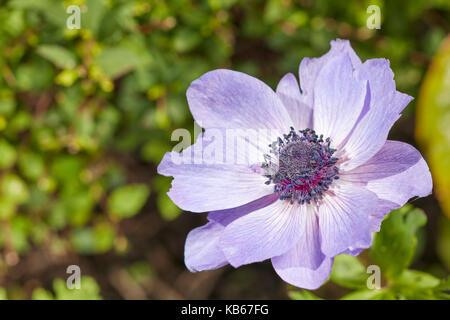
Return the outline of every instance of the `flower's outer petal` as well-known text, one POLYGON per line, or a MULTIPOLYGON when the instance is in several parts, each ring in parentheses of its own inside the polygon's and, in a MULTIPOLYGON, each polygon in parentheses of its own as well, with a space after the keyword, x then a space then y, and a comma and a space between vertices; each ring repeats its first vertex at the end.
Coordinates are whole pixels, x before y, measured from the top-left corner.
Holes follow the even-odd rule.
MULTIPOLYGON (((381 224, 385 216, 391 211, 395 209, 399 208, 399 205, 395 203, 386 200, 378 199, 376 209, 370 213, 369 218, 369 228, 370 232, 379 232, 380 230, 381 224)), ((364 239, 356 243, 347 250, 342 253, 349 254, 355 256, 359 255, 363 250, 369 248, 372 244, 373 237, 364 239)))
POLYGON ((173 176, 172 186, 168 194, 174 203, 182 209, 187 211, 198 212, 227 209, 237 207, 248 203, 269 194, 273 194, 273 186, 269 186, 264 183, 267 179, 263 175, 258 166, 236 165, 224 163, 223 164, 205 163, 201 157, 203 150, 197 149, 201 142, 199 142, 187 148, 180 154, 174 151, 166 153, 158 167, 158 173, 167 176, 173 176))
POLYGON ((292 119, 294 126, 297 130, 302 130, 306 128, 312 128, 312 108, 305 103, 302 98, 297 80, 292 73, 288 73, 281 79, 276 89, 276 92, 279 97, 288 111, 292 119))
POLYGON ((214 222, 209 222, 203 226, 194 229, 189 232, 185 244, 185 264, 191 272, 201 271, 215 269, 224 266, 228 263, 224 255, 217 244, 224 229, 224 226, 214 222))
POLYGON ((399 207, 403 206, 409 199, 415 196, 423 197, 429 195, 432 190, 432 178, 428 166, 418 150, 406 143, 388 140, 379 152, 364 164, 355 169, 341 175, 341 180, 364 186, 369 190, 377 194, 378 198, 395 203, 399 207))
POLYGON ((316 85, 314 89, 314 105, 313 109, 314 129, 317 133, 322 134, 326 137, 330 137, 334 148, 340 145, 351 131, 358 119, 364 107, 366 96, 367 81, 355 79, 352 63, 348 54, 342 54, 329 60, 321 70, 316 80, 316 85))
POLYGON ((394 75, 389 65, 389 61, 385 59, 372 59, 366 61, 356 69, 356 75, 358 79, 365 80, 369 82, 368 94, 369 98, 368 110, 362 115, 350 134, 343 147, 346 155, 349 160, 343 163, 340 167, 341 170, 350 170, 359 166, 367 161, 381 149, 386 141, 389 131, 396 120, 400 117, 400 113, 413 98, 396 91, 394 79, 394 75))
POLYGON ((285 253, 297 243, 305 229, 301 223, 303 215, 305 211, 305 206, 296 205, 292 205, 287 201, 277 201, 272 204, 261 209, 252 212, 231 222, 225 229, 221 236, 220 246, 230 264, 235 267, 250 263, 262 261, 285 253))
POLYGON ((286 133, 293 124, 291 119, 283 104, 274 91, 260 80, 240 72, 222 69, 208 72, 195 81, 193 81, 187 91, 187 97, 190 109, 196 122, 205 129, 212 128, 243 129, 274 129, 279 131, 279 133, 286 133))
POLYGON ((331 41, 331 49, 324 55, 318 58, 303 58, 299 67, 299 76, 302 95, 302 99, 311 109, 314 104, 313 101, 314 99, 313 94, 319 72, 328 61, 333 58, 344 53, 348 54, 351 60, 353 67, 355 68, 361 64, 361 61, 352 48, 348 40, 336 39, 338 40, 331 41))
POLYGON ((272 258, 273 265, 280 269, 293 268, 306 268, 314 270, 318 268, 322 263, 325 257, 321 251, 320 240, 319 224, 317 215, 313 207, 306 207, 306 209, 302 215, 302 228, 306 228, 306 230, 300 233, 302 234, 296 246, 291 249, 282 255, 272 258))
MULTIPOLYGON (((273 266, 278 275, 285 281, 295 286, 311 290, 317 289, 319 287, 327 280, 331 272, 332 267, 333 259, 326 257, 318 268, 314 270, 304 267, 299 267, 294 264, 291 268, 287 265, 278 265, 279 260, 273 258, 272 261, 273 266)), ((294 261, 293 259, 290 261, 294 261)))
POLYGON ((333 257, 343 252, 349 248, 355 247, 360 243, 369 243, 371 235, 369 220, 369 213, 375 209, 378 199, 376 195, 372 192, 360 187, 347 184, 341 184, 332 189, 334 195, 330 194, 325 196, 322 203, 320 203, 318 211, 319 219, 319 225, 321 236, 321 248, 323 253, 327 256, 333 257))

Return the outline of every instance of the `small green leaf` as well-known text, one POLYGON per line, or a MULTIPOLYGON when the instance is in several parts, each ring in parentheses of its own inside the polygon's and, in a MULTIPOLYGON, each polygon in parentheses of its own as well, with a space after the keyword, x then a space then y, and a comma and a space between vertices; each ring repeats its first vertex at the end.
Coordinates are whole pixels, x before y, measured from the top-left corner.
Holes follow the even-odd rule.
POLYGON ((65 48, 58 45, 42 45, 37 48, 37 53, 57 66, 63 69, 72 69, 76 67, 76 59, 73 53, 65 48))
POLYGON ((29 197, 29 193, 28 189, 26 185, 21 178, 16 175, 12 174, 8 174, 3 176, 0 184, 0 191, 2 195, 10 201, 17 204, 21 204, 27 201, 29 197))
POLYGON ((302 290, 300 291, 291 291, 288 293, 291 300, 325 300, 317 296, 306 290, 302 290))
POLYGON ((341 300, 395 300, 395 296, 391 293, 385 289, 379 289, 381 290, 373 289, 362 289, 350 293, 341 298, 341 300))
POLYGON ((16 151, 12 145, 7 142, 7 141, 2 139, 1 141, 0 139, 0 169, 10 168, 10 167, 14 165, 15 161, 16 161, 17 155, 16 151))
POLYGON ((414 270, 404 270, 399 277, 395 279, 395 284, 410 287, 421 289, 432 288, 437 286, 440 284, 440 280, 432 275, 427 273, 414 270))
POLYGON ((7 297, 7 292, 5 288, 1 287, 0 288, 0 300, 5 300, 9 299, 7 297))
POLYGON ((179 207, 174 204, 172 200, 168 197, 166 193, 161 193, 158 195, 157 202, 158 209, 164 220, 171 221, 178 217, 179 215, 182 211, 179 207))
POLYGON ((413 257, 417 243, 416 231, 426 223, 426 216, 422 210, 414 208, 410 205, 407 205, 397 210, 392 211, 382 223, 380 232, 376 233, 374 238, 370 253, 376 263, 380 266, 382 273, 392 280, 396 278, 401 272, 409 266, 413 257))
POLYGON ((121 187, 114 190, 108 199, 108 209, 111 214, 120 218, 126 218, 131 217, 138 213, 144 205, 149 195, 150 191, 148 187, 144 184, 132 184, 121 187))
POLYGON ((335 258, 331 275, 331 280, 336 283, 344 287, 349 288, 355 289, 362 288, 366 287, 368 275, 364 266, 357 258, 351 255, 342 254, 335 258))
POLYGON ((32 300, 54 300, 54 299, 51 293, 48 291, 42 288, 37 288, 33 290, 32 295, 32 300))
POLYGON ((100 288, 94 278, 87 276, 82 276, 80 280, 80 289, 69 289, 65 281, 61 279, 54 280, 53 285, 56 300, 101 300, 100 292, 100 288))
POLYGON ((41 155, 37 153, 27 151, 19 154, 18 162, 19 168, 23 176, 33 181, 37 180, 43 173, 45 168, 44 161, 41 155))

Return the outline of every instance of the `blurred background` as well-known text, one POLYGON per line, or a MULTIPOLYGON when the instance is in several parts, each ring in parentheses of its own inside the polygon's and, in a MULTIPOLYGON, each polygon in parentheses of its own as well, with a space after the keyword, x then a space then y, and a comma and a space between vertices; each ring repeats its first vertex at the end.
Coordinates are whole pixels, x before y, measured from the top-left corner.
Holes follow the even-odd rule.
MULTIPOLYGON (((171 133, 175 128, 186 128, 193 133, 193 121, 184 95, 189 83, 211 69, 230 68, 260 78, 273 88, 287 71, 296 74, 302 57, 317 57, 328 51, 330 39, 347 38, 362 60, 382 57, 390 60, 398 90, 415 97, 390 133, 390 138, 411 143, 423 152, 432 170, 435 186, 434 195, 411 202, 426 213, 429 222, 417 233, 417 250, 411 267, 439 277, 448 276, 450 268, 450 6, 447 0, 390 1, 234 0, 72 0, 0 0, 0 299, 63 299, 67 298, 104 299, 243 299, 288 298, 290 289, 274 272, 269 262, 245 266, 236 270, 228 266, 214 271, 191 274, 183 264, 183 248, 187 232, 207 221, 205 215, 181 212, 166 195, 172 179, 156 175, 156 167, 165 152, 172 148, 171 133), (69 290, 65 285, 68 265, 79 265, 82 277, 82 290, 69 290), (381 29, 368 29, 368 5, 378 5, 381 15, 381 29), (68 29, 67 20, 73 15, 65 10, 70 4, 80 7, 80 29, 68 29)), ((337 299, 350 291, 330 281, 315 293, 324 298, 337 299)), ((364 251, 360 260, 370 263, 370 256, 364 251)))

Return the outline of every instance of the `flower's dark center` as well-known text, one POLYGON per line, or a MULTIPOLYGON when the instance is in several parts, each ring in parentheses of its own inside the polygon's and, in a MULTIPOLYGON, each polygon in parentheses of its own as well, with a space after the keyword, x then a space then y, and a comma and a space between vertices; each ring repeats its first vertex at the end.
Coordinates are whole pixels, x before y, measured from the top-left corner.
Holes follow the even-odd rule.
POLYGON ((270 145, 272 155, 265 154, 265 162, 262 166, 265 171, 265 176, 269 179, 266 184, 275 183, 274 192, 279 195, 280 200, 288 200, 292 203, 296 201, 301 204, 310 203, 312 200, 317 201, 322 198, 323 193, 328 190, 334 179, 338 179, 339 170, 335 165, 339 158, 333 157, 335 149, 330 148, 330 140, 328 137, 324 142, 322 134, 320 138, 312 129, 299 130, 297 134, 292 126, 289 134, 285 135, 270 145))

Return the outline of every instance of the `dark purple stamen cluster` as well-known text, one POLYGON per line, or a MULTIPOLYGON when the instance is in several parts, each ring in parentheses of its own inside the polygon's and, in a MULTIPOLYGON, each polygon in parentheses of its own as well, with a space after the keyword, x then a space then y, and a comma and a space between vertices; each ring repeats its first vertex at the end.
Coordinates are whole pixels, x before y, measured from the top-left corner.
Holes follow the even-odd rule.
POLYGON ((323 135, 318 136, 314 131, 308 128, 297 132, 291 126, 289 134, 285 135, 270 145, 273 156, 268 154, 264 155, 266 161, 261 165, 265 171, 265 175, 269 180, 265 182, 266 184, 275 183, 274 192, 278 194, 280 200, 290 200, 292 205, 296 200, 299 204, 310 203, 312 200, 317 201, 322 198, 323 193, 328 190, 334 179, 338 179, 339 170, 335 165, 338 160, 338 158, 332 156, 336 150, 330 147, 330 137, 323 141, 323 135))

